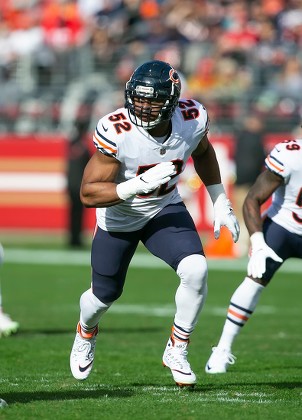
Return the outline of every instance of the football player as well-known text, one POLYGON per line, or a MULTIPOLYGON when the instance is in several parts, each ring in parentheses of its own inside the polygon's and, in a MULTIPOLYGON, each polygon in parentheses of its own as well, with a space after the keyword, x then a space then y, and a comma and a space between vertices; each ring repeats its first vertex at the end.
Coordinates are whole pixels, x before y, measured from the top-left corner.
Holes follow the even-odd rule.
POLYGON ((205 367, 205 371, 210 374, 223 373, 227 371, 228 366, 235 363, 235 356, 231 353, 234 340, 253 313, 259 300, 261 294, 283 262, 290 258, 302 258, 302 139, 286 141, 277 144, 265 160, 266 169, 260 174, 248 193, 243 205, 244 220, 250 236, 251 252, 247 268, 247 276, 235 291, 231 298, 227 313, 227 317, 217 347, 213 347, 211 355, 205 367), (261 205, 272 196, 272 202, 264 217, 261 217, 261 205))
POLYGON ((136 68, 125 88, 125 107, 116 110, 99 120, 93 138, 97 150, 91 158, 84 171, 80 194, 84 206, 96 208, 97 224, 91 250, 92 276, 92 286, 80 297, 80 317, 70 359, 70 365, 73 376, 80 380, 87 379, 93 364, 99 320, 115 301, 121 296, 129 264, 140 240, 150 252, 164 261, 179 275, 180 283, 175 296, 176 310, 172 331, 163 354, 163 364, 170 368, 176 384, 191 386, 195 384, 196 378, 187 359, 187 347, 207 294, 207 265, 202 245, 194 224, 177 190, 177 182, 188 160, 192 155, 196 171, 207 188, 214 205, 214 236, 219 237, 221 226, 227 226, 236 242, 239 235, 239 226, 223 187, 215 152, 207 136, 209 125, 207 112, 203 105, 192 99, 180 99, 181 85, 178 73, 170 64, 160 61, 150 61, 136 68))

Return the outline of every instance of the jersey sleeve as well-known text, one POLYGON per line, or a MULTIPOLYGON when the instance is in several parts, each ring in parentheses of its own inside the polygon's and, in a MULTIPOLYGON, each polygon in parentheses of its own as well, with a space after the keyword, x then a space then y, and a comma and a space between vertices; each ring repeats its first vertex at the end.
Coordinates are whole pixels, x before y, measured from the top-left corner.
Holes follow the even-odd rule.
POLYGON ((112 128, 108 124, 104 123, 104 117, 98 123, 95 130, 93 137, 93 141, 96 148, 102 153, 107 156, 117 158, 118 147, 113 135, 112 128))
POLYGON ((286 143, 278 143, 271 151, 268 155, 265 160, 265 165, 267 169, 285 179, 289 177, 291 171, 289 155, 289 152, 286 147, 286 143))
POLYGON ((206 108, 202 104, 195 100, 191 99, 186 99, 182 98, 179 102, 179 110, 182 117, 181 118, 184 122, 183 126, 186 133, 189 130, 194 131, 194 135, 200 139, 207 134, 209 130, 209 126, 210 122, 206 108))
POLYGON ((200 133, 201 138, 202 137, 205 136, 208 132, 209 130, 210 122, 208 114, 206 109, 203 104, 199 103, 198 101, 194 100, 195 103, 199 112, 199 116, 198 118, 199 124, 197 129, 200 133))

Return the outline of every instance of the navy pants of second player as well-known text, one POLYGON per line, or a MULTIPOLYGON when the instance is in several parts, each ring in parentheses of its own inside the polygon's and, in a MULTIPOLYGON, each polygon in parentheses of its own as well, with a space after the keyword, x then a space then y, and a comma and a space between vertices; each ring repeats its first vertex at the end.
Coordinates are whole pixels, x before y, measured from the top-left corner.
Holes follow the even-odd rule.
POLYGON ((266 270, 262 278, 264 284, 268 284, 276 272, 285 261, 290 258, 295 258, 302 259, 302 239, 301 235, 289 232, 289 231, 273 221, 268 217, 264 220, 263 227, 263 231, 265 240, 268 246, 272 248, 276 253, 279 257, 283 259, 283 263, 277 262, 270 258, 267 259, 266 264, 266 270))

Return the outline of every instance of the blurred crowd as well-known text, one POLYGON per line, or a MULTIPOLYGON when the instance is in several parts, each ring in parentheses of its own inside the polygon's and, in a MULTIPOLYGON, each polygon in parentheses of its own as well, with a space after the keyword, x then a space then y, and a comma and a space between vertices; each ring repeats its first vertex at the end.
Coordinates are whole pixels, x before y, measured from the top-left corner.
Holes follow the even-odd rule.
POLYGON ((88 118, 94 125, 100 116, 123 104, 124 86, 135 67, 147 60, 155 58, 170 62, 181 72, 183 85, 183 97, 191 96, 201 101, 208 109, 212 123, 212 129, 219 132, 232 131, 251 111, 264 118, 267 131, 288 131, 300 123, 302 107, 302 0, 78 0, 7 0, 0 3, 0 132, 43 132, 68 130, 77 118, 88 118))

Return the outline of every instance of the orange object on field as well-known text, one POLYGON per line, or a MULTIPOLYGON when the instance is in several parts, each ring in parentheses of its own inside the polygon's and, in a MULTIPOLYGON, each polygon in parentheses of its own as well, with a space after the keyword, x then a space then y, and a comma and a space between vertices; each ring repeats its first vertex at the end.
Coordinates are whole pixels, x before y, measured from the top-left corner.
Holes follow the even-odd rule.
POLYGON ((205 245, 204 244, 204 249, 206 257, 213 258, 235 258, 236 256, 234 248, 234 245, 231 233, 224 227, 222 226, 219 239, 215 239, 213 234, 211 233, 209 239, 205 245))

